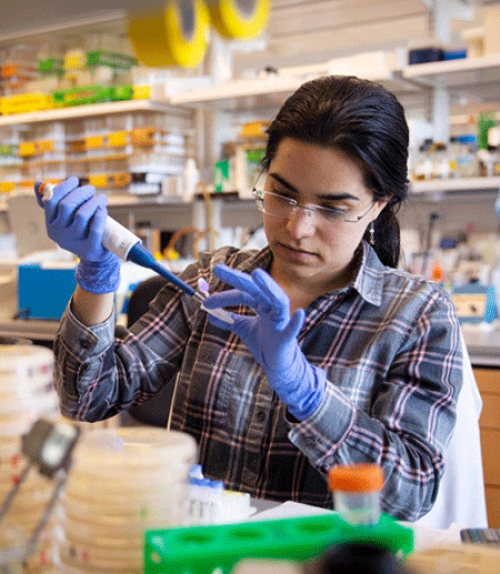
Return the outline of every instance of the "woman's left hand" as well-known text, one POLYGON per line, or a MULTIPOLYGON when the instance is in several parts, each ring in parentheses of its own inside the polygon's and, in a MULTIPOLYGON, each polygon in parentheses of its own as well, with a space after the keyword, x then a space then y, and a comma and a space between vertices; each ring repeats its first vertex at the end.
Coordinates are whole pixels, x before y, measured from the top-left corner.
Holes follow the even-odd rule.
POLYGON ((326 382, 326 374, 309 363, 300 349, 297 338, 305 319, 304 309, 299 309, 290 318, 290 304, 287 296, 273 279, 262 269, 255 269, 251 275, 235 270, 225 265, 217 265, 214 269, 215 275, 235 289, 210 295, 204 302, 205 307, 212 309, 229 306, 246 305, 255 311, 256 316, 246 316, 230 313, 235 322, 231 324, 209 315, 210 322, 218 327, 232 331, 239 336, 262 367, 271 386, 297 419, 302 420, 314 412, 322 399, 326 382))

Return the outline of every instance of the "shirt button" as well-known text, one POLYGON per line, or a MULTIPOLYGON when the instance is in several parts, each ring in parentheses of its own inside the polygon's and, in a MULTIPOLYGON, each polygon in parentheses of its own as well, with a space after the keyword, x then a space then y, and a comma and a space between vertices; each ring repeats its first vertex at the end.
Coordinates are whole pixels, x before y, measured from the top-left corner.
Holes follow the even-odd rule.
POLYGON ((89 340, 83 339, 79 341, 81 346, 84 350, 88 350, 91 348, 92 344, 89 340))
POLYGON ((256 420, 259 422, 264 422, 266 418, 266 411, 263 409, 258 409, 256 413, 256 420))
POLYGON ((251 460, 250 460, 248 464, 248 468, 252 474, 257 475, 259 472, 260 468, 260 464, 259 459, 255 458, 251 460))
POLYGON ((306 437, 304 440, 306 446, 311 448, 315 446, 316 442, 313 438, 310 437, 306 437))

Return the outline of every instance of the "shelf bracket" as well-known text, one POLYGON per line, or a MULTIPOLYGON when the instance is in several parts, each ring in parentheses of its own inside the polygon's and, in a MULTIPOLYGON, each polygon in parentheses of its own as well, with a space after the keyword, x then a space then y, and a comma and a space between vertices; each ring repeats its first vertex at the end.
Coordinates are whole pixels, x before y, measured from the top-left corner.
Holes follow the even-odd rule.
MULTIPOLYGON (((447 46, 451 41, 451 20, 455 19, 472 20, 474 16, 474 8, 469 0, 423 0, 430 9, 430 29, 432 36, 442 44, 447 46)), ((437 87, 433 87, 431 94, 431 121, 433 126, 434 140, 437 141, 448 142, 450 133, 449 121, 450 103, 449 91, 445 88, 437 87)))
POLYGON ((445 44, 451 41, 451 19, 472 20, 474 16, 474 7, 471 0, 422 0, 429 7, 431 14, 431 32, 436 39, 445 44))

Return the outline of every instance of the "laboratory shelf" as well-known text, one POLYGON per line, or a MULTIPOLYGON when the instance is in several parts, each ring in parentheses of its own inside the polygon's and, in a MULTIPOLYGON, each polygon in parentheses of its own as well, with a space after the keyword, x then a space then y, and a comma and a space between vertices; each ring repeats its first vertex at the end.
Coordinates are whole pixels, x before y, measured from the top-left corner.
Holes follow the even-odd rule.
POLYGON ((8 115, 0 117, 0 128, 5 127, 43 122, 49 122, 60 121, 113 114, 119 114, 137 112, 173 112, 177 115, 183 111, 179 108, 174 109, 166 102, 162 102, 150 100, 126 100, 128 101, 111 102, 107 102, 95 104, 87 104, 63 108, 33 112, 8 115))
POLYGON ((492 177, 478 177, 463 179, 453 179, 439 180, 419 181, 411 183, 411 192, 414 194, 437 193, 442 192, 464 192, 487 191, 498 191, 500 187, 500 176, 492 177))
POLYGON ((280 106, 286 97, 291 94, 305 82, 311 79, 330 74, 351 74, 381 83, 387 88, 396 93, 417 92, 419 87, 406 80, 398 72, 394 53, 382 51, 367 52, 344 58, 339 58, 316 64, 297 66, 280 69, 278 73, 260 74, 250 78, 233 79, 173 95, 167 100, 173 105, 191 106, 211 108, 217 111, 236 113, 251 109, 259 109, 280 106))
POLYGON ((498 81, 500 77, 500 54, 491 54, 480 57, 416 64, 405 67, 402 71, 402 77, 411 80, 433 87, 439 87, 448 88, 495 83, 498 85, 498 81))

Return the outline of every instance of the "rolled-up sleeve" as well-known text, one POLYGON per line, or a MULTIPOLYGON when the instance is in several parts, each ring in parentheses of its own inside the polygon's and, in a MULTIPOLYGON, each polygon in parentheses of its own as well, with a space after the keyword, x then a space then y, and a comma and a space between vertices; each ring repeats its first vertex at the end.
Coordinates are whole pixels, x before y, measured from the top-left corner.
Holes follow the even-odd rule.
MULTIPOLYGON (((421 300, 421 309, 415 316, 414 323, 406 328, 404 340, 400 341, 384 373, 384 366, 375 354, 370 357, 364 356, 362 369, 359 365, 339 370, 338 380, 330 378, 327 384, 325 396, 318 409, 307 420, 291 423, 290 440, 323 472, 336 465, 371 461, 382 466, 385 477, 382 506, 391 515, 408 520, 415 520, 429 511, 436 497, 443 468, 443 454, 453 431, 456 415, 456 405, 462 382, 462 361, 459 326, 452 303, 442 292, 437 289, 421 300), (370 388, 370 397, 363 397, 363 388, 370 388)), ((390 347, 390 337, 385 343, 385 354, 390 347)), ((401 329, 401 324, 390 328, 401 329)))
POLYGON ((180 292, 174 288, 164 287, 150 307, 150 311, 129 330, 123 329, 123 333, 116 333, 114 315, 102 323, 88 327, 79 322, 73 313, 69 304, 62 318, 54 348, 56 363, 56 377, 55 384, 60 400, 61 413, 70 418, 92 422, 108 418, 143 401, 159 392, 163 386, 175 378, 190 331, 189 316, 197 314, 188 305, 180 292))

